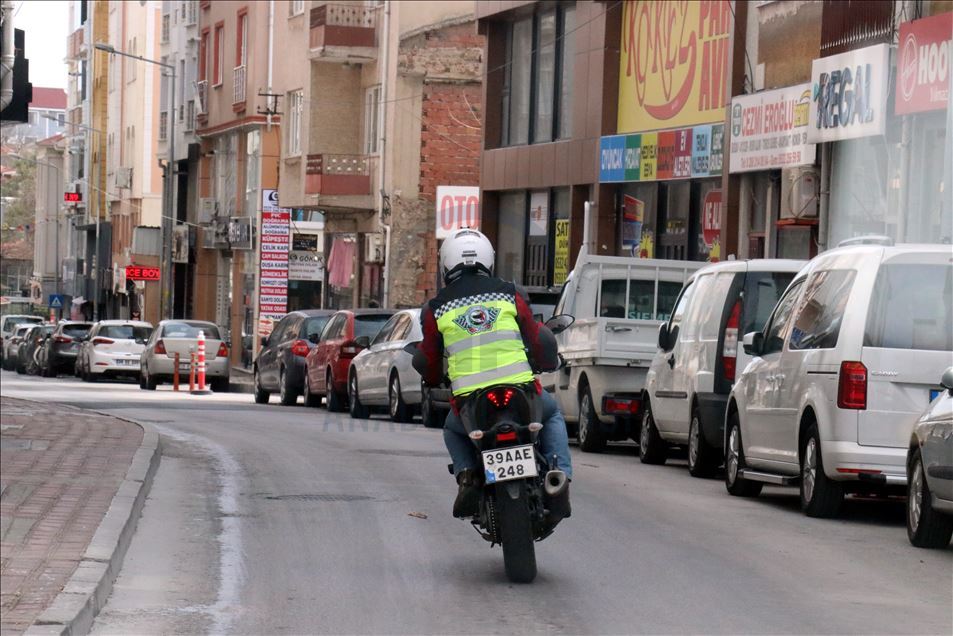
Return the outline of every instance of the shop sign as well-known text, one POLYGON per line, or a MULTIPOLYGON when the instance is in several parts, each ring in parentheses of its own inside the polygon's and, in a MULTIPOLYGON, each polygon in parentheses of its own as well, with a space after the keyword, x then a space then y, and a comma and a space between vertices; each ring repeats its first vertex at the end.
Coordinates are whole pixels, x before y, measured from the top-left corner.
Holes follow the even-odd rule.
POLYGON ((454 231, 465 228, 480 229, 479 187, 461 186, 438 186, 436 194, 436 240, 446 239, 454 231))
POLYGON ((658 2, 654 0, 628 0, 624 2, 620 55, 618 131, 625 132, 675 128, 723 121, 728 78, 728 52, 733 19, 729 0, 699 0, 688 2, 658 2))
POLYGON ((674 130, 602 137, 600 141, 600 182, 614 182, 651 181, 720 176, 722 171, 724 124, 704 125, 674 130))
POLYGON ((953 13, 945 13, 940 15, 900 24, 897 71, 895 113, 899 115, 946 109, 949 99, 950 50, 953 37, 953 13))
POLYGON ((288 261, 288 279, 299 281, 322 281, 324 274, 324 260, 322 255, 313 251, 290 251, 288 261))
POLYGON ((231 217, 228 226, 228 243, 231 250, 249 250, 253 249, 253 230, 252 217, 231 217))
POLYGON ((549 190, 531 192, 530 205, 529 234, 531 236, 544 237, 548 235, 549 205, 549 190))
POLYGON ((709 262, 716 262, 720 260, 720 241, 722 210, 722 191, 718 189, 713 189, 706 194, 703 202, 702 217, 702 239, 709 252, 709 262))
POLYGON ((159 281, 161 278, 161 271, 159 267, 147 267, 132 265, 125 266, 125 276, 127 280, 142 281, 159 281))
POLYGON ((555 224, 554 269, 553 284, 557 286, 562 286, 565 282, 569 272, 570 234, 570 219, 556 219, 555 224))
POLYGON ((851 139, 883 134, 885 130, 886 111, 889 77, 889 44, 880 44, 841 54, 814 60, 812 66, 812 106, 810 110, 808 141, 814 143, 851 139))
POLYGON ((277 190, 265 189, 263 195, 261 218, 259 297, 259 336, 270 334, 271 326, 287 313, 287 282, 289 278, 289 255, 290 239, 289 234, 290 210, 279 206, 277 190))
POLYGON ((816 146, 807 142, 811 103, 811 84, 803 84, 786 88, 737 97, 732 100, 730 124, 730 162, 729 171, 733 173, 784 168, 815 163, 816 146))
POLYGON ((294 232, 292 238, 292 251, 318 251, 318 235, 314 234, 294 232))

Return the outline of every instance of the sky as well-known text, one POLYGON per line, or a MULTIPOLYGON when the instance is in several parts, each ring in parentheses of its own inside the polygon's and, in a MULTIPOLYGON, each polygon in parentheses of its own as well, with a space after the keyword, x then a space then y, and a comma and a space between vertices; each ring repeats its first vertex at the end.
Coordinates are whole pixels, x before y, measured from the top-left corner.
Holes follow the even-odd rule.
POLYGON ((67 88, 67 68, 64 63, 69 25, 69 3, 65 0, 20 0, 15 3, 14 28, 25 30, 26 40, 26 56, 29 61, 30 81, 34 86, 67 88))

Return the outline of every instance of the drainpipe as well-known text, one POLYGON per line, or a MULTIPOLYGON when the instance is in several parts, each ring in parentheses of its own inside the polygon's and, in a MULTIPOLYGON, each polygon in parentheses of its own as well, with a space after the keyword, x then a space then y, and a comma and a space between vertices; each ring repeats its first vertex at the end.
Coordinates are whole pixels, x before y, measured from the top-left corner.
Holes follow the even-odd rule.
MULTIPOLYGON (((274 23, 274 0, 269 0, 268 33, 268 51, 267 74, 267 92, 272 93, 273 66, 274 54, 274 39, 273 35, 274 23)), ((269 105, 266 110, 268 111, 266 118, 267 125, 266 130, 270 132, 272 124, 271 106, 269 105)))
MULTIPOLYGON (((385 237, 384 262, 382 281, 383 289, 382 306, 390 307, 389 272, 391 249, 391 224, 384 222, 384 208, 386 163, 385 159, 386 143, 386 134, 385 130, 386 122, 385 111, 388 98, 390 26, 391 3, 386 3, 384 9, 384 45, 382 53, 380 102, 379 109, 379 134, 378 155, 380 159, 379 174, 378 205, 380 213, 380 224, 384 231, 385 237)), ((356 249, 362 249, 363 245, 358 245, 356 249)), ((394 213, 393 206, 390 214, 394 213)))
POLYGON ((11 0, 3 0, 2 5, 3 22, 2 27, 2 35, 3 49, 0 53, 0 86, 0 110, 5 109, 11 102, 13 98, 13 68, 15 60, 14 35, 13 23, 14 5, 11 0))

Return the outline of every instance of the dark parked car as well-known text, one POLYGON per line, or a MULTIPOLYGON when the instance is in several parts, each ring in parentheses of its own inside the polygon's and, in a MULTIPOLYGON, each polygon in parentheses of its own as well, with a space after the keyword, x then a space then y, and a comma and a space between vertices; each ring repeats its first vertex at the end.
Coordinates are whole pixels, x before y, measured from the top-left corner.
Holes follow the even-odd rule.
POLYGON ((352 359, 367 346, 396 311, 377 309, 359 309, 357 310, 343 310, 334 314, 322 333, 318 344, 307 356, 307 371, 304 390, 306 404, 313 406, 317 404, 318 395, 326 397, 326 404, 329 411, 343 411, 347 404, 347 390, 348 372, 352 359))
POLYGON ((16 371, 19 373, 39 374, 39 367, 36 360, 36 354, 44 345, 47 338, 51 335, 56 326, 44 323, 31 326, 24 335, 18 350, 18 357, 16 371))
POLYGON ((44 346, 42 375, 49 377, 55 377, 59 372, 73 373, 81 342, 85 340, 94 324, 89 322, 63 321, 58 324, 51 337, 47 339, 44 346))
POLYGON ((270 336, 262 338, 262 347, 254 364, 255 399, 256 403, 267 403, 272 392, 278 392, 282 405, 294 405, 303 390, 307 355, 313 349, 330 318, 336 312, 332 310, 301 310, 289 313, 278 322, 270 336))

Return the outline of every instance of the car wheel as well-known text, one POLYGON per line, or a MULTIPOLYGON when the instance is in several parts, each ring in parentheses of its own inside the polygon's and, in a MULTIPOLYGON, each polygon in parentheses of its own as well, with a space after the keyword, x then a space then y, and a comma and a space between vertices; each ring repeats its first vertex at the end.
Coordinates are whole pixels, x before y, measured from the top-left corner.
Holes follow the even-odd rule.
POLYGON ((310 381, 306 369, 303 386, 303 397, 304 405, 311 408, 318 407, 321 402, 321 397, 312 393, 310 389, 310 381))
POLYGON ((707 443, 701 430, 701 424, 697 409, 693 409, 689 432, 688 461, 689 472, 692 476, 701 478, 712 476, 719 463, 719 458, 716 450, 707 443))
POLYGON ((158 384, 155 378, 149 374, 147 368, 143 367, 140 372, 141 381, 141 385, 145 390, 154 391, 156 390, 158 384))
POLYGON ((800 455, 801 473, 800 485, 801 505, 802 510, 808 517, 831 518, 838 515, 842 507, 844 499, 844 491, 841 484, 829 479, 824 471, 820 440, 816 424, 811 424, 803 441, 800 455))
POLYGON ((639 455, 641 463, 653 465, 660 465, 666 462, 669 448, 659 434, 655 424, 650 402, 647 398, 644 404, 642 421, 640 429, 639 442, 639 455))
POLYGON ((279 400, 281 405, 288 406, 294 406, 297 402, 297 394, 292 386, 290 386, 290 380, 288 374, 285 373, 285 369, 279 369, 279 400))
POLYGON ((595 410, 590 389, 586 385, 579 396, 579 416, 577 436, 579 446, 582 451, 596 453, 604 451, 606 447, 606 438, 601 429, 601 423, 595 410))
POLYGON ((763 487, 763 483, 747 480, 740 476, 740 472, 745 466, 739 418, 737 412, 733 412, 729 418, 729 426, 728 437, 725 450, 725 481, 727 491, 732 495, 742 497, 755 497, 759 495, 763 487))
MULTIPOLYGON (((357 377, 356 372, 352 372, 349 377, 348 388, 349 414, 353 419, 365 419, 369 417, 369 409, 361 403, 359 398, 357 377)), ((329 394, 330 396, 330 387, 329 394)))
POLYGON ((402 394, 399 377, 396 372, 392 372, 389 384, 388 396, 389 398, 389 413, 392 421, 398 423, 407 423, 412 421, 413 417, 413 410, 404 400, 402 394))
POLYGON ((430 390, 426 387, 422 385, 421 412, 422 422, 425 428, 443 428, 447 413, 436 408, 430 395, 430 390))
POLYGON ((909 467, 907 510, 907 532, 910 543, 918 548, 943 548, 949 545, 953 532, 953 518, 938 512, 933 508, 932 497, 923 467, 921 454, 919 448, 913 451, 909 467))
POLYGON ((345 409, 345 397, 334 391, 333 385, 333 381, 330 369, 329 368, 326 378, 326 398, 327 408, 329 412, 343 412, 345 409))
POLYGON ((258 404, 268 404, 270 397, 270 392, 264 389, 262 385, 259 371, 256 365, 254 372, 254 401, 258 404))

